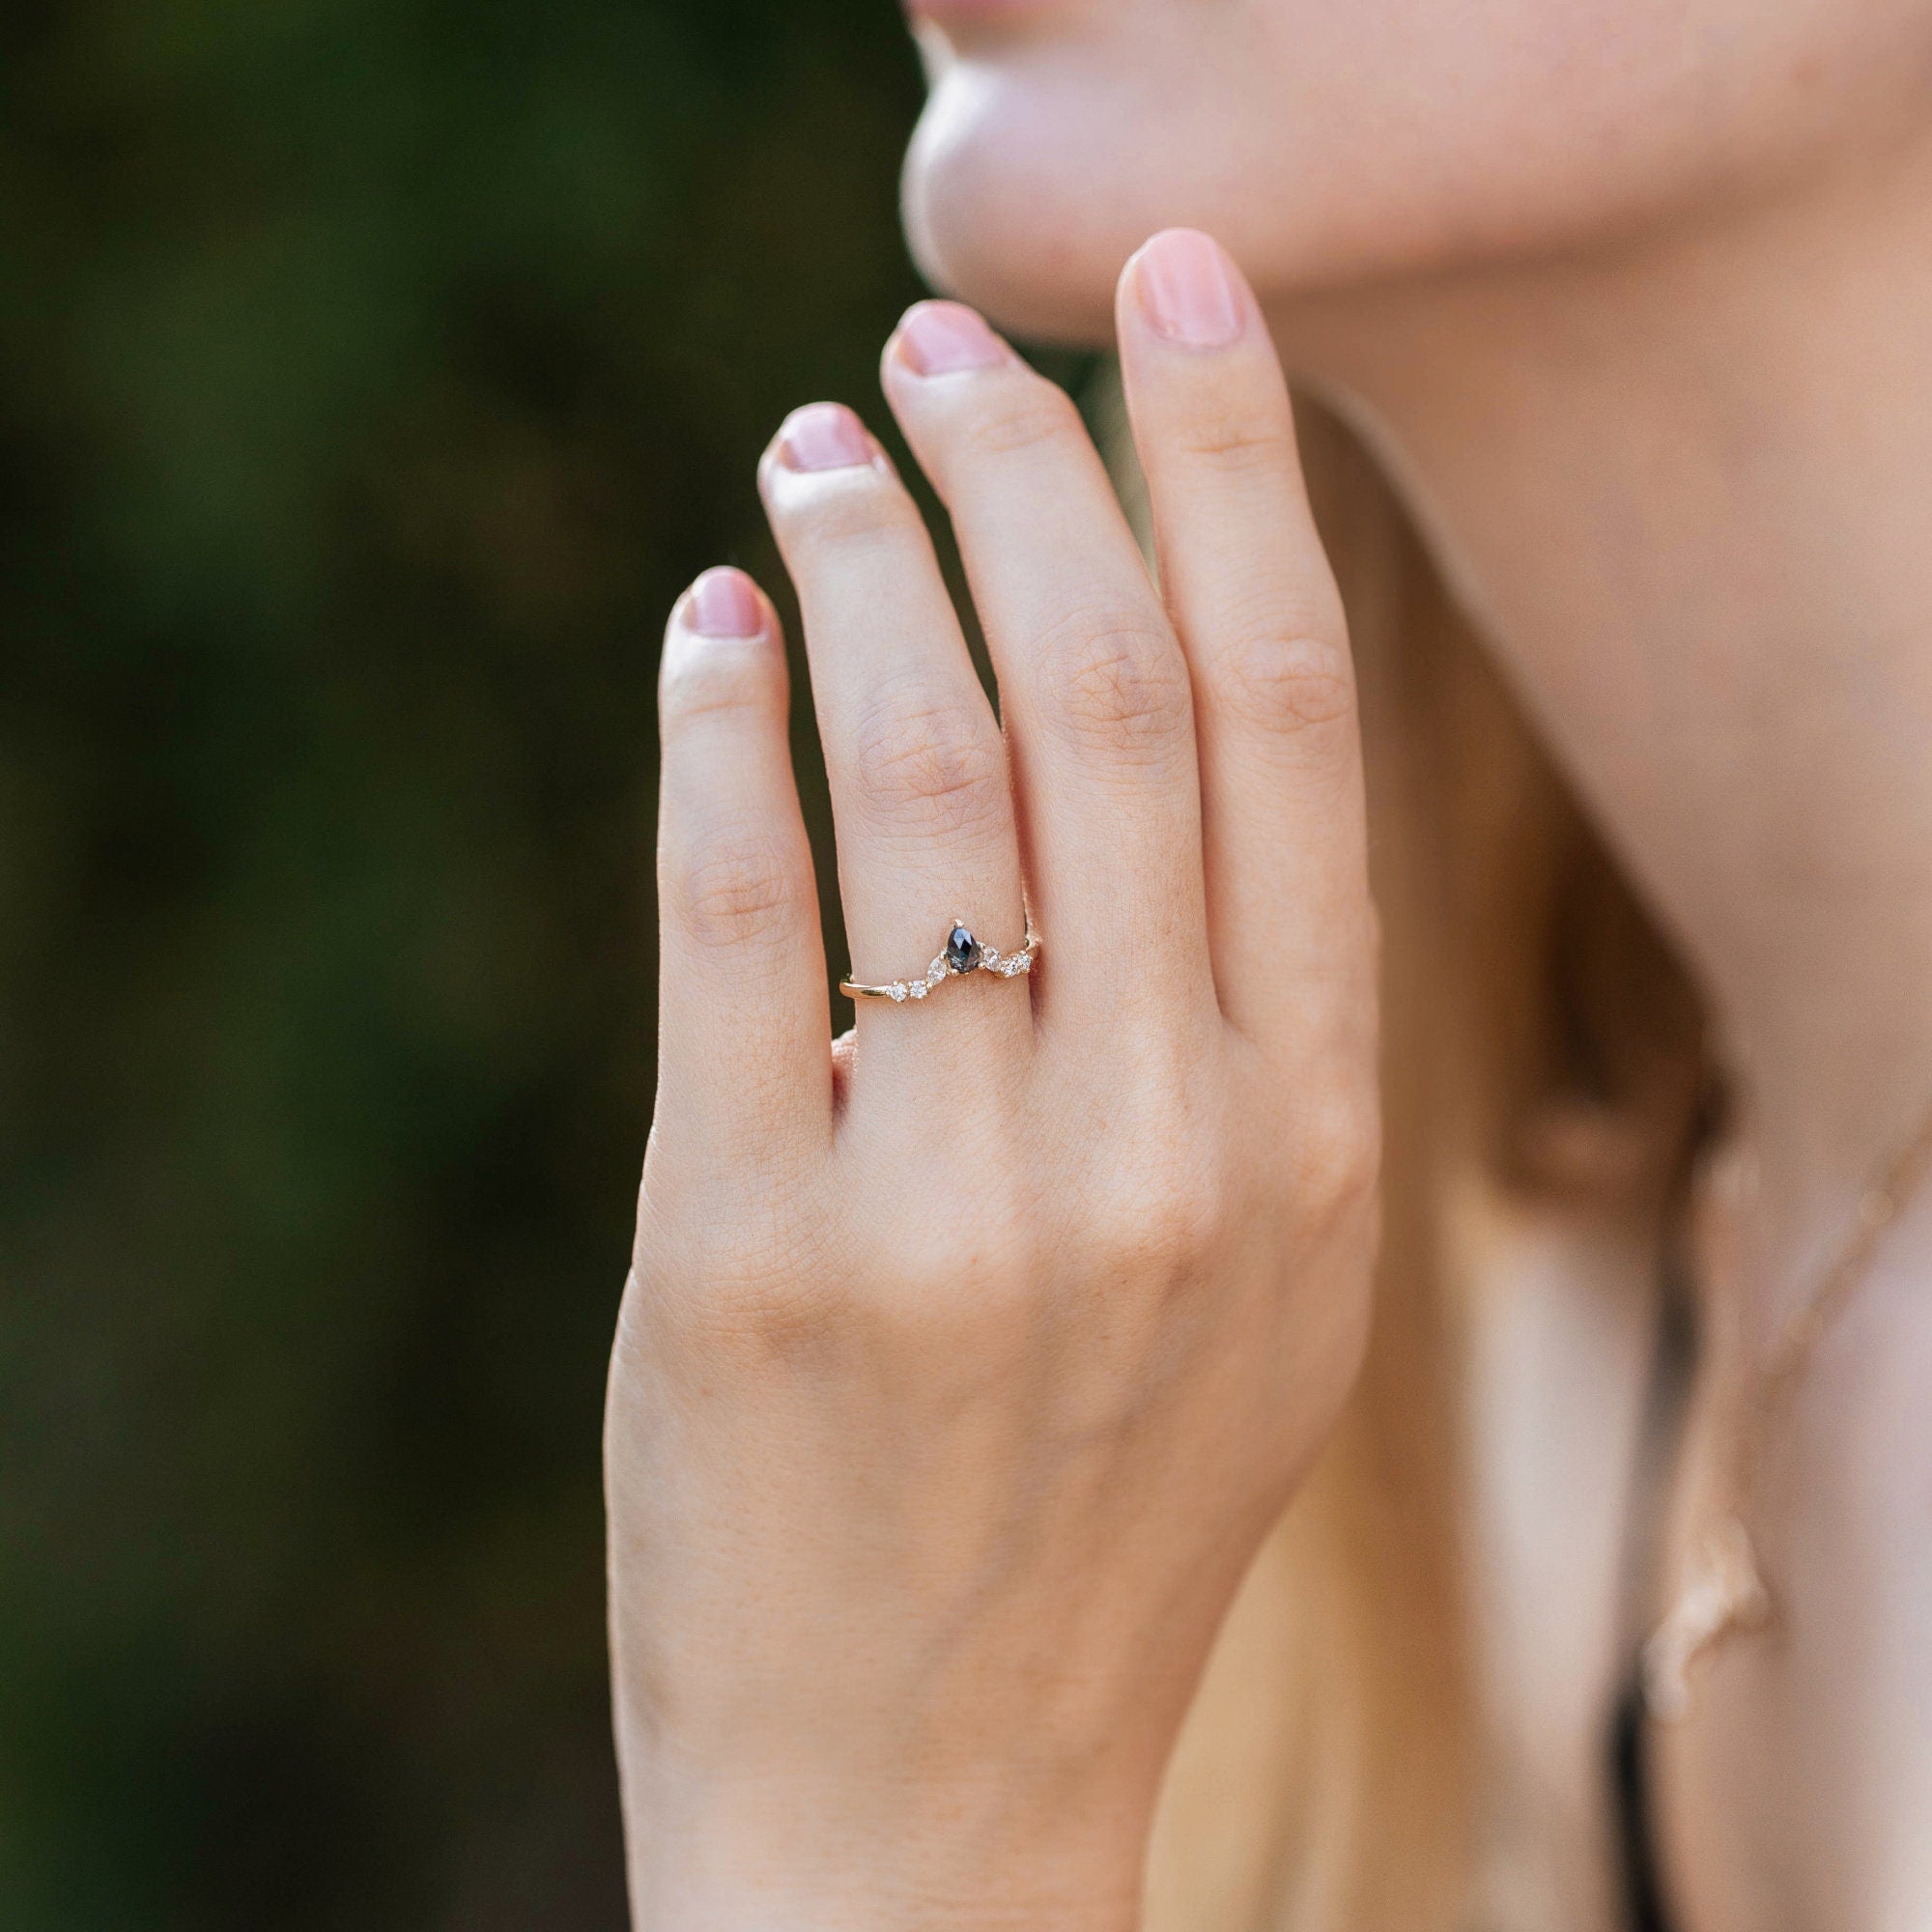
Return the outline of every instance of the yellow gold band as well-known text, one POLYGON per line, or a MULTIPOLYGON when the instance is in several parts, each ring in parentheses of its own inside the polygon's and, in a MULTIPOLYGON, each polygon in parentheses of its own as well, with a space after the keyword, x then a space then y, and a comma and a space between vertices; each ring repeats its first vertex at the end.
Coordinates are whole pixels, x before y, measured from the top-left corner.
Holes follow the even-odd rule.
POLYGON ((944 948, 920 978, 882 984, 870 984, 842 979, 838 990, 848 998, 889 1000, 900 1005, 909 999, 922 1001, 947 980, 984 971, 997 978, 1013 978, 1030 973, 1042 944, 1029 914, 1025 945, 1017 952, 1003 953, 996 948, 979 944, 961 917, 954 922, 944 948))

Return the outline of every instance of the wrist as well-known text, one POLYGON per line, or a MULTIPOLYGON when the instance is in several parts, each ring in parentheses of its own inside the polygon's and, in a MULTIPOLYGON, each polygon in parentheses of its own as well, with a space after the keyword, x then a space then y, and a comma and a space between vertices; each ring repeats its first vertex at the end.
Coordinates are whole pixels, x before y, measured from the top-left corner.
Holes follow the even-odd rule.
POLYGON ((833 1788, 819 1776, 776 1777, 729 1787, 661 1761, 626 1766, 625 1807, 633 1914, 639 1932, 1136 1932, 1147 1831, 1144 1804, 1120 1812, 1066 1795, 1026 1791, 1023 1776, 971 1788, 930 1786, 899 1777, 869 1789, 833 1788))
POLYGON ((699 1875, 685 1871, 632 1874, 631 1898, 635 1932, 1135 1932, 1139 1915, 1138 1888, 1131 1897, 1073 1897, 1066 1886, 1045 1896, 1006 1890, 966 1898, 933 1896, 909 1876, 866 1870, 836 1878, 830 1874, 748 1877, 745 1873, 699 1875))

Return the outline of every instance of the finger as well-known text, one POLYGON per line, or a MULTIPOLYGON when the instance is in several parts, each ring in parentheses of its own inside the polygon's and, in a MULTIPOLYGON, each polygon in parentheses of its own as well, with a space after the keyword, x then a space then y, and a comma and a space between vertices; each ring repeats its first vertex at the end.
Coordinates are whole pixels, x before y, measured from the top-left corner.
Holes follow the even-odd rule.
POLYGON ((1095 452, 1068 398, 1024 365, 969 309, 930 302, 912 309, 885 354, 884 385, 907 438, 950 510, 996 669, 1017 777, 1029 873, 1046 947, 1043 1002, 1088 1012, 1169 1003, 1204 977, 1207 959, 1193 724, 1186 664, 1095 452))
POLYGON ((658 855, 661 913, 660 1107, 654 1133, 690 1133, 699 1151, 762 1164, 775 1147, 824 1144, 832 1117, 830 1029, 815 884, 788 751, 788 676, 775 614, 748 578, 731 569, 707 572, 679 603, 668 627, 660 675, 662 766, 658 855))
POLYGON ((1012 1047, 1032 1032, 1026 992, 984 973, 931 983, 927 976, 956 921, 1004 953, 1024 944, 1024 905, 1005 744, 975 670, 919 511, 856 415, 838 405, 816 405, 790 417, 761 467, 761 486, 772 525, 798 590, 838 834, 839 879, 856 980, 930 988, 903 1003, 857 1001, 865 1066, 897 1069, 928 1085, 946 1070, 934 1059, 952 1056, 978 1075, 995 1039, 1012 1047))
POLYGON ((1163 593, 1190 662, 1198 725, 1209 937, 1223 1008, 1239 1029, 1259 1038, 1307 1037, 1313 1002, 1337 1024, 1358 1020, 1372 929, 1367 892, 1361 761, 1352 667, 1339 594, 1307 507, 1288 390, 1259 308, 1235 266, 1207 236, 1174 230, 1150 242, 1123 272, 1118 305, 1124 388, 1152 508, 1163 593))

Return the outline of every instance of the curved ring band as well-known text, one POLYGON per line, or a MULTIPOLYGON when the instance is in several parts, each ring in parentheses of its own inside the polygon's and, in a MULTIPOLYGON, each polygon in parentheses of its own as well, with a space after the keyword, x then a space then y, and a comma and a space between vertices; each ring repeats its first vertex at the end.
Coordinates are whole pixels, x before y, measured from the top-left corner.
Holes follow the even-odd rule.
POLYGON ((961 917, 954 922, 946 944, 922 977, 876 985, 841 980, 839 993, 854 999, 874 999, 904 1003, 907 999, 923 1000, 947 979, 983 971, 1005 979, 1029 974, 1042 945, 1029 913, 1025 944, 1019 951, 1002 954, 996 947, 980 945, 961 917))

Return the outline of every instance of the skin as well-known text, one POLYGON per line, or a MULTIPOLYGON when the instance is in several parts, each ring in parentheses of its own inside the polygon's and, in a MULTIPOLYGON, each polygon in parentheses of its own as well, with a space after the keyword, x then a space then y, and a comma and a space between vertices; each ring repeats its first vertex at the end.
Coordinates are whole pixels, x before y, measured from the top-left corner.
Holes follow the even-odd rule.
MULTIPOLYGON (((1213 1628, 1260 1533, 1320 1444, 1356 1361, 1373 1237, 1373 959, 1345 637, 1304 507, 1268 340, 1364 425, 1566 769, 1699 977, 1747 1111, 1755 1187, 1740 1191, 1675 1511, 1680 1541, 1701 1521, 1714 1406, 1804 1299, 1873 1173, 1932 1093, 1932 547, 1923 540, 1932 434, 1932 128, 1927 0, 931 0, 919 28, 934 89, 907 171, 908 228, 933 278, 1025 330, 1119 343, 1159 527, 1165 609, 1146 582, 1070 412, 1014 362, 920 377, 903 328, 885 354, 885 394, 957 525, 1003 688, 1004 740, 981 708, 917 520, 880 462, 799 475, 775 455, 760 480, 801 600, 839 826, 840 887, 861 976, 916 971, 957 909, 1014 943, 1024 876, 1047 944, 1037 981, 946 984, 923 1009, 863 1009, 853 1040, 829 1040, 812 886, 784 757, 782 665, 768 611, 756 638, 699 639, 680 605, 665 657, 665 1067, 609 1412, 613 1650, 638 1922, 661 1926, 984 1918, 1131 1922, 1150 1798, 1213 1628), (1234 343, 1185 349, 1150 325, 1139 240, 1177 219, 1213 230, 1253 277, 1234 343)), ((1912 1927, 1932 1918, 1932 1202, 1899 1221, 1776 1434, 1752 1521, 1780 1622, 1708 1666, 1690 1719, 1655 1737, 1660 1819, 1675 1912, 1688 1932, 1912 1927)))
POLYGON ((815 889, 787 760, 785 666, 768 608, 737 638, 697 635, 708 585, 673 615, 663 667, 663 1075, 608 1407, 613 1654, 636 1919, 650 1927, 961 1922, 1131 1924, 1157 1780, 1215 1630, 1253 1553, 1340 1409, 1364 1346, 1378 1157, 1375 969, 1352 678, 1339 602, 1303 499, 1286 388, 1254 298, 1205 238, 1167 242, 1220 279, 1231 339, 1208 349, 1165 341, 1149 321, 1141 261, 1121 284, 1128 390, 1161 527, 1169 599, 1157 596, 1073 406, 960 310, 915 311, 885 353, 886 395, 954 521, 1004 693, 1005 742, 976 676, 913 501, 849 415, 794 417, 761 469, 766 506, 799 590, 838 830, 841 890, 860 976, 921 970, 957 905, 1017 943, 1024 879, 1048 949, 1030 979, 944 982, 922 1009, 866 1004, 854 1036, 830 1041, 815 889), (933 330, 980 354, 981 366, 921 375, 920 339, 933 330), (799 462, 842 437, 855 462, 800 472, 799 462))

